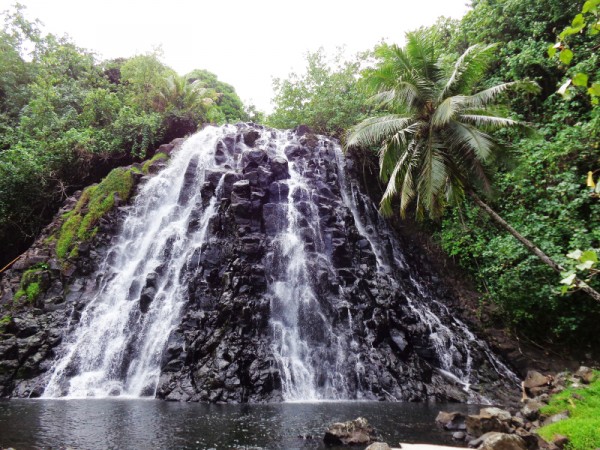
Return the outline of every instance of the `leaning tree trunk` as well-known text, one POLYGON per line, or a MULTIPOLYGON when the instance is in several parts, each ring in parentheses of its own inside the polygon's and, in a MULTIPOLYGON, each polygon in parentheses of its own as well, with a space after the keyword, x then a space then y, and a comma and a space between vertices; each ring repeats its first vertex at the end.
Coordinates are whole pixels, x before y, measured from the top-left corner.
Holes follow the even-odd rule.
MULTIPOLYGON (((486 212, 500 227, 508 232, 519 241, 533 254, 559 274, 564 271, 564 268, 552 259, 530 241, 520 234, 509 224, 503 219, 484 202, 473 192, 469 190, 468 194, 480 208, 486 212)), ((575 278, 574 282, 577 287, 584 292, 597 301, 600 302, 600 293, 595 290, 582 280, 575 278)))

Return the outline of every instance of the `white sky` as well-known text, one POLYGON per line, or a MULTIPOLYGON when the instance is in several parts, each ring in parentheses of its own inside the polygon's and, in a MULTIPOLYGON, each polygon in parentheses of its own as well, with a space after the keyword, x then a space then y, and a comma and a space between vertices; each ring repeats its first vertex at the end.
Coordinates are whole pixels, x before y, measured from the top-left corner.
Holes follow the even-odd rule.
MULTIPOLYGON (((309 51, 315 51, 321 46, 332 52, 339 46, 345 46, 348 53, 353 54, 370 48, 383 39, 389 42, 402 43, 405 32, 423 25, 430 25, 440 16, 459 18, 467 11, 466 0, 297 0, 293 2, 282 0, 163 0, 159 2, 152 0, 19 0, 25 6, 28 19, 40 19, 45 25, 44 31, 59 35, 68 34, 78 46, 97 52, 102 59, 131 56, 149 51, 161 44, 164 52, 163 61, 182 75, 196 68, 206 69, 216 74, 219 79, 234 86, 245 103, 253 103, 263 111, 271 111, 272 77, 284 77, 292 70, 303 70, 304 56, 309 51)), ((0 0, 0 11, 8 9, 15 0, 0 0)))

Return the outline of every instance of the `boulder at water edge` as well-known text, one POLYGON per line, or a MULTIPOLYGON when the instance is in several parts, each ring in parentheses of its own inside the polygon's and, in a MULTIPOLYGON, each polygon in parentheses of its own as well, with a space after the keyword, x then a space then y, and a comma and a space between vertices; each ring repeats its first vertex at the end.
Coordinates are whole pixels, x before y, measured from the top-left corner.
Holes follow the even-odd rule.
POLYGON ((329 446, 338 445, 367 445, 375 441, 376 437, 376 433, 365 418, 360 417, 354 420, 341 423, 334 423, 326 430, 324 438, 325 444, 329 446))

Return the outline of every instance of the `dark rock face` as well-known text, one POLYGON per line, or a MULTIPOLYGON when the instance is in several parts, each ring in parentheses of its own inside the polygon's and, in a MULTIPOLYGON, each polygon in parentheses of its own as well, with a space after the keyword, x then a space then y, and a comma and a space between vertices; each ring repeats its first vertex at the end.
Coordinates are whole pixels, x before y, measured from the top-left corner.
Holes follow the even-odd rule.
MULTIPOLYGON (((215 165, 207 168, 202 185, 193 184, 200 163, 193 159, 184 173, 178 203, 181 208, 199 191, 199 212, 214 200, 219 208, 207 225, 207 237, 184 265, 178 280, 185 280, 185 308, 163 351, 156 396, 172 401, 249 402, 281 401, 289 395, 291 382, 282 355, 286 343, 279 328, 298 334, 304 366, 308 367, 312 391, 317 397, 403 401, 444 400, 457 401, 509 395, 508 373, 498 374, 499 361, 489 359, 487 348, 462 325, 443 304, 444 290, 406 260, 388 226, 377 215, 374 206, 351 184, 353 173, 344 174, 337 144, 302 129, 284 136, 258 126, 241 124, 223 134, 213 149, 215 165), (293 324, 285 297, 294 295, 289 274, 297 273, 297 286, 305 286, 293 324), (302 257, 302 270, 294 272, 295 251, 302 257), (457 378, 472 386, 467 393, 457 378)), ((101 262, 112 257, 111 246, 128 207, 122 207, 106 220, 93 243, 68 274, 51 266, 46 270, 52 274, 48 290, 37 300, 34 311, 13 318, 0 342, 0 390, 4 396, 41 395, 54 359, 64 353, 63 336, 76 328, 83 309, 103 279, 94 272, 101 262)), ((138 301, 141 318, 160 300, 158 284, 168 276, 168 268, 159 266, 129 292, 132 301, 138 301)), ((9 301, 17 288, 19 271, 41 258, 49 262, 53 255, 31 253, 23 265, 2 279, 3 302, 9 301)), ((200 213, 186 225, 190 234, 201 228, 200 213)))

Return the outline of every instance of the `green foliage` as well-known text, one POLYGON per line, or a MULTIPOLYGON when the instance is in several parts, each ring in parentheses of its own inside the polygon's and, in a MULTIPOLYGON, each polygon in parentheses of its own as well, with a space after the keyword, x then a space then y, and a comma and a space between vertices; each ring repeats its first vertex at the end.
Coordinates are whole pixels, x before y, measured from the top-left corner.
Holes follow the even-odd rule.
MULTIPOLYGON (((573 18, 571 24, 563 29, 559 35, 557 43, 548 47, 548 54, 550 58, 557 56, 560 62, 567 66, 571 64, 575 55, 572 49, 569 45, 569 41, 573 40, 573 36, 583 33, 587 29, 589 36, 595 36, 597 43, 600 36, 600 0, 586 0, 583 5, 580 13, 573 18)), ((566 98, 572 95, 569 89, 570 86, 583 87, 591 97, 591 100, 594 105, 599 105, 600 89, 600 79, 596 82, 590 82, 589 77, 587 73, 577 72, 571 78, 564 82, 558 92, 566 98)))
POLYGON ((228 84, 218 80, 216 75, 206 70, 194 70, 184 77, 190 83, 204 89, 207 97, 214 100, 213 108, 209 108, 209 118, 212 123, 231 123, 250 120, 248 115, 244 109, 244 105, 232 86, 228 84))
POLYGON ((321 48, 316 52, 308 54, 306 71, 300 74, 292 73, 285 79, 275 79, 273 83, 275 92, 274 102, 275 110, 267 119, 267 125, 279 128, 292 128, 302 124, 307 125, 317 133, 341 137, 348 128, 364 118, 369 110, 366 93, 357 81, 361 70, 366 62, 368 54, 357 55, 353 60, 343 61, 341 50, 330 62, 321 48))
POLYGON ((156 51, 145 55, 139 55, 129 59, 120 68, 120 79, 121 83, 127 86, 126 98, 129 104, 134 104, 139 106, 144 112, 149 113, 155 111, 160 107, 158 104, 161 90, 166 86, 168 77, 177 76, 174 71, 163 64, 159 61, 160 52, 156 51))
MULTIPOLYGON (((551 127, 540 136, 519 141, 514 147, 520 149, 519 164, 515 171, 498 173, 495 180, 496 196, 494 208, 510 223, 527 237, 532 238, 542 250, 565 266, 569 261, 564 255, 572 248, 597 248, 600 244, 600 230, 591 219, 600 215, 600 204, 589 192, 585 185, 587 168, 596 162, 599 137, 599 119, 597 113, 592 121, 564 127, 556 135, 551 127)), ((458 210, 448 211, 443 221, 439 236, 443 247, 450 255, 459 259, 460 264, 474 274, 483 291, 487 293, 487 301, 497 305, 502 316, 512 328, 537 340, 551 340, 555 342, 569 342, 581 348, 594 345, 597 340, 594 324, 600 319, 600 307, 576 291, 568 296, 560 296, 556 274, 548 268, 543 267, 510 236, 498 234, 497 228, 468 205, 462 214, 458 210)))
POLYGON ((568 259, 565 265, 566 271, 561 273, 562 279, 560 282, 563 286, 560 293, 565 293, 570 289, 577 288, 576 278, 583 279, 584 282, 588 283, 591 281, 591 277, 597 275, 600 271, 597 269, 599 260, 597 250, 591 249, 584 251, 577 249, 566 255, 568 259))
POLYGON ((541 410, 542 414, 551 415, 567 410, 571 413, 569 418, 541 428, 536 432, 545 439, 551 441, 554 435, 558 434, 569 437, 568 450, 586 450, 600 447, 600 378, 600 372, 595 371, 596 380, 587 387, 583 388, 568 388, 550 399, 550 403, 541 410))
POLYGON ((16 5, 13 9, 2 13, 3 24, 0 29, 0 246, 3 250, 0 265, 13 259, 50 219, 66 196, 101 177, 106 169, 98 169, 98 162, 105 166, 107 161, 143 160, 159 144, 192 132, 216 113, 223 114, 223 121, 245 119, 244 107, 232 87, 219 81, 212 73, 201 71, 208 87, 181 77, 160 61, 160 52, 156 51, 130 58, 99 62, 94 54, 77 46, 67 38, 41 34, 37 21, 31 22, 26 19, 23 6, 16 5))

